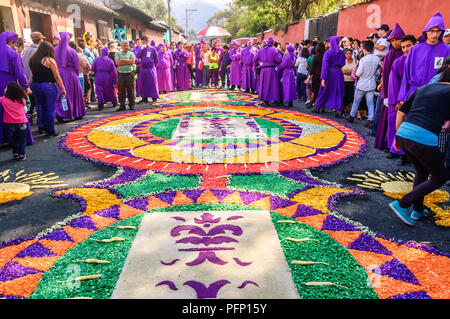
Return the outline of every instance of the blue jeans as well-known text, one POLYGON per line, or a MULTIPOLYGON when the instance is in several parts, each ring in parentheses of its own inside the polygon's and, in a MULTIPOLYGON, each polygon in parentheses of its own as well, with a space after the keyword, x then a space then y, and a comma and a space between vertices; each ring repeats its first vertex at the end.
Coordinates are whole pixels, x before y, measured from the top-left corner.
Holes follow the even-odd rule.
POLYGON ((383 99, 381 99, 381 92, 377 99, 375 111, 373 122, 371 135, 374 136, 376 135, 377 130, 380 117, 381 109, 381 108, 383 104, 383 99))
POLYGON ((363 91, 357 88, 356 87, 355 94, 352 109, 350 113, 351 117, 356 117, 357 112, 361 101, 364 96, 366 97, 366 100, 368 108, 368 119, 369 121, 373 121, 374 117, 374 98, 375 90, 369 91, 363 91))
POLYGON ((32 88, 33 94, 36 100, 36 104, 38 108, 41 118, 42 127, 49 133, 54 132, 55 130, 55 125, 54 125, 56 105, 58 94, 58 90, 56 84, 52 83, 33 83, 32 88))
POLYGON ((27 127, 27 123, 7 123, 7 125, 12 134, 12 144, 13 154, 25 155, 26 141, 27 127))
POLYGON ((301 73, 297 73, 297 89, 298 99, 301 100, 305 101, 307 100, 306 87, 305 81, 307 77, 307 75, 301 73))
POLYGON ((202 72, 202 85, 205 86, 209 85, 208 81, 209 77, 209 66, 204 65, 202 72))
POLYGON ((222 87, 230 87, 230 69, 225 67, 224 66, 221 70, 221 73, 222 87))

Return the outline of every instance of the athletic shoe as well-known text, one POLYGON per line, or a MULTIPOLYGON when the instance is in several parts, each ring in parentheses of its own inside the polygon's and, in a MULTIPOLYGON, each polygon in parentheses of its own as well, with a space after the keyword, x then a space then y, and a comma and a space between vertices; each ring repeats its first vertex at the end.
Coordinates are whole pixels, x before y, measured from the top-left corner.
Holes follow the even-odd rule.
POLYGON ((427 209, 423 209, 425 210, 421 213, 418 212, 414 210, 413 211, 411 214, 411 218, 416 221, 420 221, 419 220, 430 215, 430 213, 427 209))
POLYGON ((24 153, 23 155, 19 155, 17 159, 20 160, 26 160, 26 156, 24 153))
POLYGON ((415 221, 410 217, 408 208, 402 208, 399 203, 399 201, 394 201, 389 204, 390 207, 399 218, 405 223, 411 226, 413 226, 415 225, 415 221))

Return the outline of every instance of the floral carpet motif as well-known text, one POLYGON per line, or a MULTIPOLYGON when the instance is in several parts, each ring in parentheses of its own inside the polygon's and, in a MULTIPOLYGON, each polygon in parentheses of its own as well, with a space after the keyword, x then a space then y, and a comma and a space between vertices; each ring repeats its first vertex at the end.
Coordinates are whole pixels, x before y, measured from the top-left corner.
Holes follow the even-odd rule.
POLYGON ((201 100, 214 91, 208 90, 198 96, 200 104, 173 104, 193 100, 178 92, 159 108, 118 115, 84 124, 70 132, 61 140, 61 147, 75 156, 104 165, 117 167, 117 173, 109 179, 82 186, 55 189, 51 196, 75 200, 80 205, 79 213, 33 237, 14 240, 0 245, 0 298, 112 298, 116 295, 126 260, 138 240, 140 228, 149 215, 155 221, 160 221, 163 236, 175 237, 184 250, 190 249, 190 259, 181 253, 162 259, 152 278, 146 278, 154 291, 168 297, 185 296, 200 298, 212 298, 267 289, 264 285, 282 275, 276 271, 264 273, 265 277, 249 276, 240 280, 219 271, 231 265, 245 269, 261 262, 257 257, 247 260, 238 254, 226 254, 227 250, 237 249, 245 237, 265 239, 261 234, 247 235, 254 229, 244 222, 249 215, 244 212, 261 212, 272 227, 276 245, 285 257, 281 261, 289 271, 295 292, 302 298, 338 298, 437 299, 450 297, 450 257, 430 246, 411 242, 400 242, 372 232, 367 227, 342 216, 334 206, 342 196, 363 196, 362 190, 318 179, 308 169, 333 165, 356 156, 363 156, 366 145, 364 138, 347 127, 330 120, 297 112, 249 105, 218 104, 218 100, 201 100), (182 266, 189 270, 208 265, 223 275, 206 282, 199 273, 178 282, 163 274, 163 269, 182 266))

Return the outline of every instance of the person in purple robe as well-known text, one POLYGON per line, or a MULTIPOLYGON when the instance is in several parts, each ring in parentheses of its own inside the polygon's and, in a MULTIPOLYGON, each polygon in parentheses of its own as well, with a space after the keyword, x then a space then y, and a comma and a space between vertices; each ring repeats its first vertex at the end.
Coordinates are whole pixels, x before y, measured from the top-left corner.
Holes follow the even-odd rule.
MULTIPOLYGON (((31 91, 29 89, 29 84, 25 72, 22 59, 19 53, 11 48, 11 44, 18 42, 18 35, 11 31, 6 31, 0 34, 0 57, 1 55, 0 63, 0 97, 4 96, 4 90, 9 82, 16 82, 25 90, 28 95, 31 91)), ((13 142, 12 133, 7 126, 3 122, 3 108, 0 103, 0 144, 9 143, 11 146, 13 142)), ((29 122, 27 122, 27 126, 26 141, 27 145, 31 145, 34 141, 29 122)))
POLYGON ((161 45, 160 50, 158 54, 159 61, 157 70, 158 84, 159 92, 169 93, 169 92, 173 91, 173 64, 174 62, 171 53, 166 45, 161 45))
POLYGON ((296 60, 295 51, 295 47, 292 45, 288 45, 286 51, 287 49, 287 54, 285 54, 281 63, 278 67, 279 70, 282 74, 282 80, 281 78, 282 86, 282 96, 285 104, 287 103, 288 106, 291 107, 293 106, 293 101, 298 99, 297 91, 296 86, 295 64, 296 60))
POLYGON ((255 81, 253 69, 253 61, 256 54, 255 50, 253 48, 253 39, 248 39, 246 46, 241 52, 242 70, 242 82, 241 88, 247 93, 254 93, 255 81))
POLYGON ((396 123, 397 113, 400 106, 398 97, 404 72, 405 65, 407 57, 411 49, 416 43, 417 41, 415 37, 411 35, 407 35, 402 38, 401 43, 402 52, 405 54, 393 62, 389 78, 388 98, 389 110, 394 107, 395 113, 390 111, 388 119, 388 129, 386 137, 390 149, 390 153, 397 156, 401 156, 400 165, 405 163, 404 155, 405 157, 404 151, 397 151, 394 147, 394 143, 396 132, 396 123))
POLYGON ((118 74, 115 65, 114 61, 109 58, 109 50, 107 47, 103 47, 102 51, 100 56, 95 59, 91 68, 95 75, 95 84, 97 96, 98 106, 99 111, 103 110, 106 103, 111 102, 114 108, 117 106, 117 97, 115 91, 115 86, 118 81, 118 74))
POLYGON ((140 59, 141 65, 140 75, 141 81, 141 89, 140 94, 143 99, 143 103, 148 103, 148 98, 151 98, 155 103, 159 97, 159 93, 157 73, 157 68, 159 61, 157 49, 153 46, 148 44, 148 40, 147 39, 136 53, 136 58, 140 59))
POLYGON ((444 30, 445 30, 444 20, 440 12, 437 12, 429 21, 423 31, 423 34, 420 39, 420 43, 411 48, 410 52, 406 60, 405 68, 401 86, 398 96, 399 101, 404 102, 419 88, 429 83, 430 81, 443 64, 445 58, 450 55, 450 46, 442 42, 444 30))
POLYGON ((326 51, 323 57, 321 77, 321 85, 317 99, 316 106, 313 112, 315 113, 324 112, 324 107, 334 110, 338 113, 342 112, 342 106, 345 89, 344 79, 342 69, 346 62, 345 54, 339 47, 340 37, 336 36, 328 37, 328 42, 330 45, 330 49, 326 51))
POLYGON ((275 41, 271 36, 267 42, 266 46, 259 51, 256 55, 254 61, 255 69, 258 68, 260 73, 260 82, 258 95, 259 99, 263 101, 265 106, 269 106, 269 102, 278 102, 280 99, 280 86, 279 75, 276 68, 282 61, 281 55, 278 51, 274 46, 275 41))
POLYGON ((242 78, 241 54, 241 50, 240 50, 238 42, 234 41, 231 44, 232 49, 230 51, 231 64, 230 69, 230 80, 231 90, 235 90, 236 86, 237 86, 239 90, 241 88, 242 78))
POLYGON ((202 85, 202 77, 203 75, 202 70, 199 69, 199 66, 201 62, 201 58, 202 46, 201 44, 195 46, 195 51, 194 49, 195 57, 195 86, 198 87, 202 85))
POLYGON ((184 48, 184 44, 180 41, 178 44, 178 49, 175 54, 175 58, 177 62, 177 65, 175 70, 177 82, 176 87, 178 91, 182 91, 187 90, 192 88, 192 83, 189 69, 187 63, 190 53, 184 48))
MULTIPOLYGON (((395 122, 397 112, 394 105, 388 105, 389 76, 391 72, 392 66, 395 60, 401 57, 403 54, 401 47, 401 39, 405 36, 404 32, 398 23, 397 23, 388 38, 389 46, 389 50, 384 59, 382 70, 382 85, 380 97, 383 100, 376 134, 375 138, 374 147, 381 150, 389 149, 395 135, 395 122), (394 134, 393 136, 388 136, 389 117, 392 121, 390 129, 390 134, 394 134)), ((391 154, 387 158, 393 158, 396 156, 391 154)))
POLYGON ((77 52, 69 46, 69 42, 72 36, 72 34, 68 32, 61 32, 60 35, 61 40, 59 44, 55 49, 55 59, 67 93, 66 98, 67 106, 62 101, 61 96, 58 97, 56 108, 56 117, 60 123, 63 119, 70 120, 83 118, 86 114, 86 110, 84 100, 83 93, 79 79, 80 67, 80 61, 77 52))

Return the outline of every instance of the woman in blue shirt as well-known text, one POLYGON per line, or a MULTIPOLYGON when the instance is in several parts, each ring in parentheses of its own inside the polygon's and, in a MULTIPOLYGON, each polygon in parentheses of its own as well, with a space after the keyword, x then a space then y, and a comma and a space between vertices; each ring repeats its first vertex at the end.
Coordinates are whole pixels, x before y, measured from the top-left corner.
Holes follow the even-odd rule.
POLYGON ((391 208, 401 220, 410 225, 414 225, 416 221, 426 216, 429 212, 424 209, 424 197, 444 185, 448 178, 448 171, 444 164, 444 158, 438 146, 438 137, 444 122, 450 120, 450 68, 443 72, 439 82, 427 85, 420 88, 402 105, 397 115, 397 132, 394 147, 397 151, 403 150, 408 158, 414 166, 416 172, 415 177, 413 191, 406 195, 401 199, 390 204, 391 208), (413 210, 410 216, 409 209, 412 205, 413 210))

